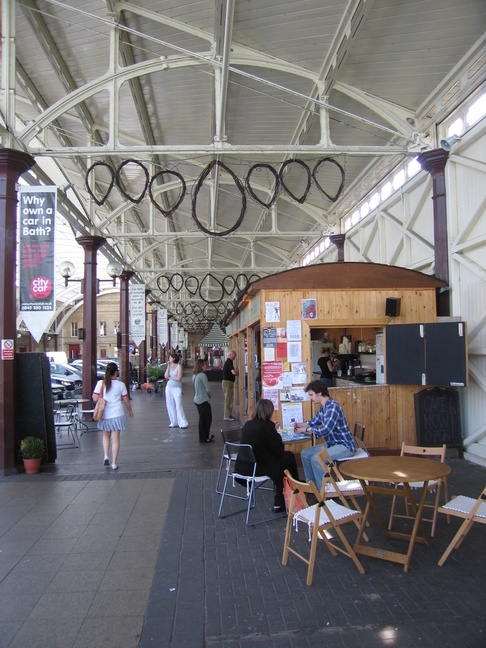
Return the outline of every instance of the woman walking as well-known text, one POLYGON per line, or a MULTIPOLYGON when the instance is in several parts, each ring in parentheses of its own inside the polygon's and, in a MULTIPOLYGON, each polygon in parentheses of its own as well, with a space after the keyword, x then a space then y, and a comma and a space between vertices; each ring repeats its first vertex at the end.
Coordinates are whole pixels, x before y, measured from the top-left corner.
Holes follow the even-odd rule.
POLYGON ((97 382, 92 397, 95 404, 101 396, 106 402, 104 413, 104 418, 97 423, 97 428, 103 431, 104 466, 110 466, 109 452, 111 443, 111 450, 112 454, 111 465, 112 471, 118 468, 117 462, 120 445, 120 431, 126 429, 126 420, 123 409, 122 402, 124 403, 128 411, 130 418, 134 417, 125 383, 118 380, 118 368, 116 363, 111 362, 106 367, 104 379, 97 382))
POLYGON ((164 375, 168 382, 165 389, 166 405, 170 421, 169 428, 178 427, 184 429, 188 427, 188 423, 184 411, 182 403, 182 386, 183 368, 179 361, 179 355, 175 352, 170 352, 168 365, 164 375))
POLYGON ((211 393, 208 380, 205 371, 208 364, 202 359, 196 360, 193 373, 194 395, 194 401, 198 410, 199 416, 198 431, 199 429, 199 443, 209 443, 213 441, 215 435, 210 435, 210 429, 212 421, 212 412, 210 403, 211 393))

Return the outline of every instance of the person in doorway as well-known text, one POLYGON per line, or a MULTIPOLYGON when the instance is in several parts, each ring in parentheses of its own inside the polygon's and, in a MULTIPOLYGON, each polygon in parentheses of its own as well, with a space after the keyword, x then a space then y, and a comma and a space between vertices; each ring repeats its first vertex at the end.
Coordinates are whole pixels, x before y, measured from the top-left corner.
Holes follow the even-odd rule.
MULTIPOLYGON (((305 390, 308 394, 311 401, 320 405, 318 412, 312 420, 299 424, 295 424, 295 431, 304 434, 315 434, 317 438, 324 437, 324 445, 332 459, 337 460, 352 457, 356 452, 357 448, 350 430, 344 412, 339 404, 331 398, 326 385, 320 381, 313 381, 306 386, 305 390)), ((301 458, 306 481, 312 480, 319 490, 321 487, 324 471, 316 456, 321 452, 321 445, 316 445, 304 449, 301 453, 301 458)))
POLYGON ((238 371, 234 366, 234 361, 236 357, 236 352, 231 349, 223 366, 222 388, 224 396, 224 421, 234 421, 233 413, 234 391, 234 385, 237 374, 238 376, 238 371))
POLYGON ((97 423, 97 428, 103 431, 104 466, 109 467, 115 471, 118 467, 117 463, 120 446, 120 431, 126 429, 126 421, 123 409, 122 402, 124 403, 128 411, 130 418, 133 418, 133 413, 126 386, 122 381, 117 380, 118 376, 118 367, 116 363, 110 362, 106 367, 105 374, 103 380, 98 381, 93 392, 92 398, 95 404, 101 396, 106 402, 103 419, 97 423), (109 458, 110 442, 112 455, 111 462, 109 458))
MULTIPOLYGON (((240 443, 252 445, 257 465, 256 476, 268 475, 274 483, 274 512, 278 513, 286 511, 283 489, 284 470, 288 469, 293 478, 299 479, 295 456, 292 452, 286 451, 281 437, 277 430, 277 423, 271 420, 274 410, 272 401, 265 399, 260 399, 256 405, 253 418, 243 426, 240 443)), ((245 475, 253 475, 253 464, 237 459, 235 467, 236 472, 245 475)))
POLYGON ((206 360, 198 359, 195 364, 192 378, 194 387, 194 402, 198 410, 199 418, 198 427, 200 443, 211 443, 214 439, 214 435, 209 434, 212 421, 212 411, 210 403, 211 395, 211 391, 209 386, 209 382, 205 373, 207 366, 206 360))
POLYGON ((179 356, 177 352, 173 351, 169 354, 169 359, 166 371, 164 376, 167 381, 165 392, 167 410, 170 422, 169 428, 179 427, 184 430, 188 427, 188 423, 184 411, 182 403, 182 386, 183 368, 179 361, 179 356))
POLYGON ((321 371, 321 380, 326 386, 331 387, 333 386, 333 376, 335 371, 337 371, 337 367, 332 361, 330 355, 330 349, 323 347, 321 351, 321 357, 319 358, 317 363, 321 371))

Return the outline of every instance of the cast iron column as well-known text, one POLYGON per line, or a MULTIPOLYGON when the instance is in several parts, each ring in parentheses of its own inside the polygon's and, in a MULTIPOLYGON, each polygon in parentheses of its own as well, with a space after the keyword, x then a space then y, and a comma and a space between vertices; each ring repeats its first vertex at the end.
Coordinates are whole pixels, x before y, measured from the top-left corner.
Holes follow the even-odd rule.
POLYGON ((130 337, 129 318, 129 282, 134 273, 131 271, 124 271, 120 276, 120 325, 121 341, 122 345, 119 351, 120 376, 120 380, 125 383, 128 392, 130 388, 129 357, 129 341, 130 337))
POLYGON ((157 334, 157 310, 154 308, 152 308, 152 314, 151 312, 152 320, 152 329, 151 344, 151 348, 152 364, 158 364, 158 344, 157 339, 158 341, 157 334))
POLYGON ((346 236, 345 234, 338 234, 336 235, 332 235, 329 237, 331 241, 336 247, 338 251, 338 262, 344 262, 344 244, 346 236))
MULTIPOLYGON (((432 178, 433 195, 434 233, 435 265, 435 277, 449 285, 448 239, 446 193, 445 180, 445 167, 450 153, 442 149, 428 151, 418 154, 418 159, 423 169, 429 172, 432 178)), ((450 316, 450 298, 449 291, 439 293, 437 300, 437 316, 450 316)))
POLYGON ((89 399, 88 403, 83 403, 83 409, 92 409, 91 402, 93 390, 97 381, 97 282, 96 278, 97 250, 105 243, 106 239, 100 236, 83 236, 76 238, 77 243, 83 247, 85 255, 84 262, 84 279, 83 286, 84 294, 83 317, 83 325, 84 333, 82 359, 82 377, 83 381, 82 394, 83 399, 89 399))
MULTIPOLYGON (((16 345, 16 291, 15 287, 16 275, 16 222, 17 200, 16 184, 19 177, 35 165, 35 160, 31 156, 19 151, 8 149, 0 149, 0 306, 1 310, 0 319, 0 340, 13 340, 16 345)), ((6 474, 13 472, 15 463, 15 441, 14 428, 15 416, 14 359, 0 359, 0 473, 6 474)))

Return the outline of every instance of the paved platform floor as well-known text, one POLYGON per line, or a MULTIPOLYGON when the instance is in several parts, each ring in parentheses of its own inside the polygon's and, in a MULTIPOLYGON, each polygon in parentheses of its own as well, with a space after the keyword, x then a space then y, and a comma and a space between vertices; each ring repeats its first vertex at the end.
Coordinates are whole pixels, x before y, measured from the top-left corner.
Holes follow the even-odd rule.
MULTIPOLYGON (((39 476, 18 475, 0 478, 0 647, 119 648, 217 648, 386 647, 444 646, 450 648, 478 648, 486 646, 486 572, 484 527, 476 525, 459 550, 455 551, 442 568, 436 564, 459 524, 441 515, 432 548, 416 545, 408 574, 399 565, 362 556, 365 575, 361 575, 345 555, 332 556, 324 546, 318 546, 313 586, 305 586, 306 566, 291 555, 287 568, 281 564, 286 518, 271 513, 272 493, 259 493, 253 520, 262 523, 246 528, 243 513, 218 519, 219 496, 214 491, 222 447, 219 431, 223 424, 221 384, 212 382, 215 444, 199 445, 189 368, 184 376, 184 400, 189 429, 169 429, 164 397, 138 392, 131 394, 135 417, 122 437, 118 472, 102 467, 101 433, 95 430, 82 435, 80 449, 61 449, 55 466, 44 466, 39 476)), ((452 457, 449 493, 477 496, 486 483, 486 469, 452 457)), ((383 541, 375 524, 369 530, 370 540, 383 541)), ((298 540, 307 548, 307 530, 300 526, 298 540)), ((347 534, 352 541, 356 532, 350 529, 347 534)))

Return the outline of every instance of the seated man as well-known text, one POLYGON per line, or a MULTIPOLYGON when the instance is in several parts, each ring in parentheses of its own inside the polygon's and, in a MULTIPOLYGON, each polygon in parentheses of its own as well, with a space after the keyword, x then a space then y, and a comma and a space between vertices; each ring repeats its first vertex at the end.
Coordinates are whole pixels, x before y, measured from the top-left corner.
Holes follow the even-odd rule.
MULTIPOLYGON (((343 411, 340 405, 331 398, 326 385, 322 382, 317 380, 308 384, 305 390, 309 395, 311 401, 321 405, 315 417, 310 421, 295 425, 295 431, 304 434, 314 434, 318 437, 324 437, 325 441, 324 445, 331 457, 336 460, 351 457, 356 453, 357 447, 350 431, 343 411)), ((316 445, 304 449, 301 453, 301 458, 307 482, 311 480, 315 483, 316 487, 320 490, 324 473, 323 469, 316 457, 322 449, 322 445, 316 445)))

